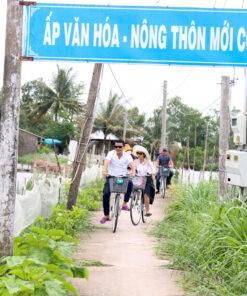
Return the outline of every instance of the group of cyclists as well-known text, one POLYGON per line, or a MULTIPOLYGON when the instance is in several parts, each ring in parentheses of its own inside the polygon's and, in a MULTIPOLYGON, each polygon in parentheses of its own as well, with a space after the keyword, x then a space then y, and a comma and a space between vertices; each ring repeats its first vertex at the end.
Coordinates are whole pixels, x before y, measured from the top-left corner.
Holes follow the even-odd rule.
MULTIPOLYGON (((111 193, 110 186, 110 177, 124 176, 128 175, 129 179, 127 190, 122 205, 122 210, 126 211, 130 211, 128 204, 133 188, 132 178, 134 178, 136 174, 139 176, 146 176, 146 183, 144 191, 145 214, 146 218, 151 216, 149 205, 153 203, 155 195, 159 193, 160 187, 160 171, 156 175, 156 192, 152 176, 156 173, 155 169, 151 160, 150 155, 145 147, 136 144, 132 149, 129 144, 120 139, 115 141, 114 150, 108 152, 104 164, 102 172, 103 177, 106 178, 103 191, 103 208, 104 216, 100 221, 101 225, 110 220, 110 197, 111 193)), ((171 156, 168 153, 168 148, 165 147, 160 153, 156 161, 156 167, 165 166, 173 168, 173 164, 171 156)), ((169 188, 173 174, 171 169, 167 179, 166 187, 169 188)))

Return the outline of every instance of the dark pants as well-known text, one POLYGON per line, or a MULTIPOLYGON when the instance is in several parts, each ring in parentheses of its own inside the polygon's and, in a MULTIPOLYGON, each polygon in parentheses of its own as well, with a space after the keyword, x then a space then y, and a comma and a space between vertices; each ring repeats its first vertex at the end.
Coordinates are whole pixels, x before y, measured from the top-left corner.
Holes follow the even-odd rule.
MULTIPOLYGON (((110 209, 110 197, 111 193, 110 190, 110 186, 109 179, 111 178, 107 178, 105 184, 104 183, 103 196, 103 201, 104 215, 107 216, 109 215, 110 209)), ((133 187, 133 185, 132 180, 129 180, 128 185, 127 191, 124 197, 124 202, 128 203, 133 187)))
MULTIPOLYGON (((159 171, 156 176, 156 188, 159 192, 160 186, 160 176, 161 178, 160 173, 159 171)), ((170 185, 171 183, 172 175, 173 177, 174 173, 173 170, 170 170, 169 176, 167 178, 167 185, 170 185)))

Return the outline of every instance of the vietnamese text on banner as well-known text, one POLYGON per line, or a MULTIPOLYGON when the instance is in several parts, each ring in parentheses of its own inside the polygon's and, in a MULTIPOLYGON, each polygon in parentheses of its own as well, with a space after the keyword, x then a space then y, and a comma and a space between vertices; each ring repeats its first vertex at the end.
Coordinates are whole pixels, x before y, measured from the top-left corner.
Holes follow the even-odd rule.
POLYGON ((192 65, 247 66, 247 10, 241 9, 172 8, 152 7, 136 7, 85 5, 51 4, 37 3, 36 6, 26 6, 25 11, 25 27, 24 34, 25 56, 32 57, 36 60, 53 60, 130 63, 167 64, 192 65))

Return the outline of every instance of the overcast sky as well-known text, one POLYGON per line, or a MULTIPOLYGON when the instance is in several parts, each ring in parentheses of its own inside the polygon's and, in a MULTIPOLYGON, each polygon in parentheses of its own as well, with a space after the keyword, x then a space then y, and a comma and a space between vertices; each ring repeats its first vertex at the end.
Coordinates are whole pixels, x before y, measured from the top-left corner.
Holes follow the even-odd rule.
MULTIPOLYGON (((110 91, 116 92, 120 95, 122 91, 129 100, 129 107, 138 106, 141 111, 151 115, 153 109, 159 107, 162 103, 162 89, 163 81, 167 79, 168 89, 168 98, 176 96, 180 96, 183 102, 201 111, 207 112, 209 104, 213 108, 219 108, 220 86, 221 76, 230 76, 231 79, 235 78, 236 83, 232 88, 232 105, 242 109, 245 89, 244 82, 244 68, 222 67, 177 66, 159 65, 144 65, 112 64, 109 66, 105 63, 100 92, 100 101, 106 101, 110 91), (118 83, 116 83, 115 78, 117 79, 118 83)), ((39 2, 50 3, 91 4, 112 5, 160 6, 181 7, 234 8, 247 8, 247 0, 159 0, 98 0, 76 1, 64 0, 58 1, 54 0, 50 1, 37 1, 39 2)), ((51 78, 53 72, 56 72, 56 63, 65 68, 72 67, 77 74, 77 81, 83 81, 86 85, 86 92, 87 94, 92 74, 93 64, 80 62, 69 63, 65 62, 23 62, 22 67, 22 84, 26 82, 42 76, 48 83, 51 78)), ((3 77, 4 47, 5 36, 6 6, 7 0, 1 0, 0 21, 0 42, 1 46, 0 51, 0 86, 2 85, 3 77)), ((85 93, 84 100, 88 99, 85 93)))

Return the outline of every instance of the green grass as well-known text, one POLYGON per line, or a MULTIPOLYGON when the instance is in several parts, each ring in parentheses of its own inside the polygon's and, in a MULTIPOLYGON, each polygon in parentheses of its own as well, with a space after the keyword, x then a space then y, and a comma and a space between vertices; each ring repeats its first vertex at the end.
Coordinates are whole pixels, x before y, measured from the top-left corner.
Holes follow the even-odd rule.
POLYGON ((113 266, 111 265, 102 263, 101 261, 95 260, 90 260, 84 259, 80 261, 78 265, 80 266, 89 267, 98 267, 109 266, 113 266))
POLYGON ((247 295, 247 206, 229 201, 222 203, 218 201, 217 188, 217 181, 203 182, 194 187, 190 186, 178 187, 177 192, 178 197, 173 202, 165 219, 155 227, 152 233, 160 239, 158 250, 159 255, 165 256, 169 255, 172 263, 170 268, 182 270, 184 275, 184 287, 195 295, 201 296, 205 295, 230 296, 242 296, 247 295))
MULTIPOLYGON (((34 154, 26 154, 28 155, 18 156, 18 163, 23 164, 33 164, 34 156, 34 154)), ((48 154, 45 153, 39 154, 40 153, 36 154, 36 158, 38 159, 47 160, 48 154)), ((60 164, 64 164, 68 163, 68 159, 60 155, 58 155, 59 162, 60 164)), ((57 163, 56 157, 55 156, 51 156, 51 160, 50 158, 51 163, 57 163)))

